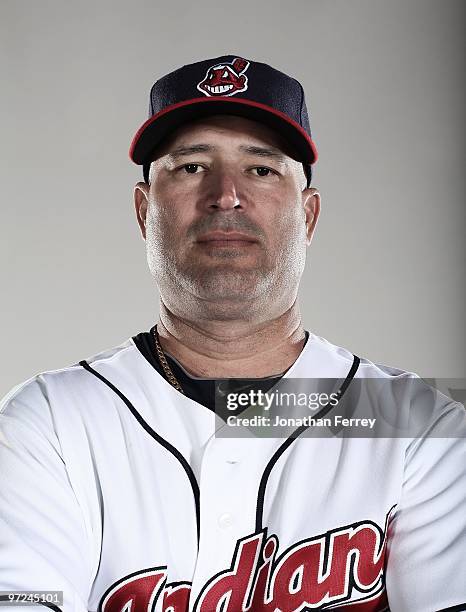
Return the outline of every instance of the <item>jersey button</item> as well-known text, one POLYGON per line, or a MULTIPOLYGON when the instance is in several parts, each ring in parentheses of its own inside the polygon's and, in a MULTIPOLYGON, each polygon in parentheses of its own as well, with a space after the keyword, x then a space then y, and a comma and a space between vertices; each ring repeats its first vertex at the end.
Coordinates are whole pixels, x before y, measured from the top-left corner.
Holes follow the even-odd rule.
POLYGON ((232 526, 233 522, 233 518, 231 514, 229 513, 225 513, 221 515, 220 515, 218 519, 218 523, 219 527, 223 529, 227 529, 232 526))

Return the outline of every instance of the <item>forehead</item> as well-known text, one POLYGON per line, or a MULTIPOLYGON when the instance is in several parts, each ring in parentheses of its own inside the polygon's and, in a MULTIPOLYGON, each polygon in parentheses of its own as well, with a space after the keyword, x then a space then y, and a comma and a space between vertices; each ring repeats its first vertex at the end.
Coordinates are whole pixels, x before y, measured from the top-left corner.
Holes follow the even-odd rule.
POLYGON ((177 128, 158 148, 152 158, 154 160, 167 153, 173 148, 198 141, 201 137, 203 142, 207 139, 214 140, 219 143, 231 144, 233 139, 254 144, 268 145, 278 149, 287 156, 297 159, 296 155, 280 134, 263 124, 246 118, 230 115, 214 115, 186 123, 177 128))

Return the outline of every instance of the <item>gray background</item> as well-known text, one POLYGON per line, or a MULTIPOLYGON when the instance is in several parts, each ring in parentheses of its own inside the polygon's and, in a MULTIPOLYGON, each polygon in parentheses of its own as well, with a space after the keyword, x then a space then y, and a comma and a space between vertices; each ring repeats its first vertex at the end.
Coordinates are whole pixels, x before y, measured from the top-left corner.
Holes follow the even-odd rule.
POLYGON ((133 211, 132 189, 141 171, 127 159, 132 134, 146 118, 149 88, 157 77, 185 63, 230 52, 266 62, 297 77, 305 87, 314 135, 320 154, 313 183, 321 189, 323 206, 300 294, 305 328, 370 359, 434 377, 461 377, 465 375, 465 150, 464 23, 466 2, 459 0, 342 0, 151 2, 142 0, 85 2, 1 0, 1 98, 1 342, 0 394, 39 371, 62 367, 122 341, 152 324, 159 307, 133 211))

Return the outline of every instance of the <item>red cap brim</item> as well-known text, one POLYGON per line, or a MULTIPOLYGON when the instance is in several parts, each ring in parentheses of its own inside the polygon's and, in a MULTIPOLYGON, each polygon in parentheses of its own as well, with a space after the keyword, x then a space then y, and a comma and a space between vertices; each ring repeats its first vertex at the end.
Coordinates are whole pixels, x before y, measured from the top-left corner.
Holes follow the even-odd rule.
POLYGON ((167 107, 151 117, 139 128, 132 141, 129 152, 129 156, 134 163, 141 165, 149 163, 152 153, 158 144, 175 129, 182 124, 188 121, 215 114, 230 114, 247 118, 263 123, 276 130, 295 148, 300 157, 301 162, 311 164, 316 163, 318 155, 315 144, 305 129, 285 114, 269 106, 243 98, 219 97, 204 97, 187 100, 167 107))

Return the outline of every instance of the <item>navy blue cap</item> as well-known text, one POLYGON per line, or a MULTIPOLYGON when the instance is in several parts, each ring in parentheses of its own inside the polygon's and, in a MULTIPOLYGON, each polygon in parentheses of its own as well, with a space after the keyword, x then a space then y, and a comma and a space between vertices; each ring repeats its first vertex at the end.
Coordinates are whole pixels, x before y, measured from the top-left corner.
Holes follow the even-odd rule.
POLYGON ((132 141, 129 154, 132 161, 144 167, 144 178, 148 183, 148 173, 153 152, 163 139, 183 123, 215 114, 230 114, 258 121, 277 131, 294 149, 303 164, 310 183, 311 166, 317 159, 317 150, 312 138, 303 88, 297 80, 264 63, 248 60, 235 55, 228 55, 186 65, 162 77, 153 85, 150 94, 149 117, 136 133, 132 141))

